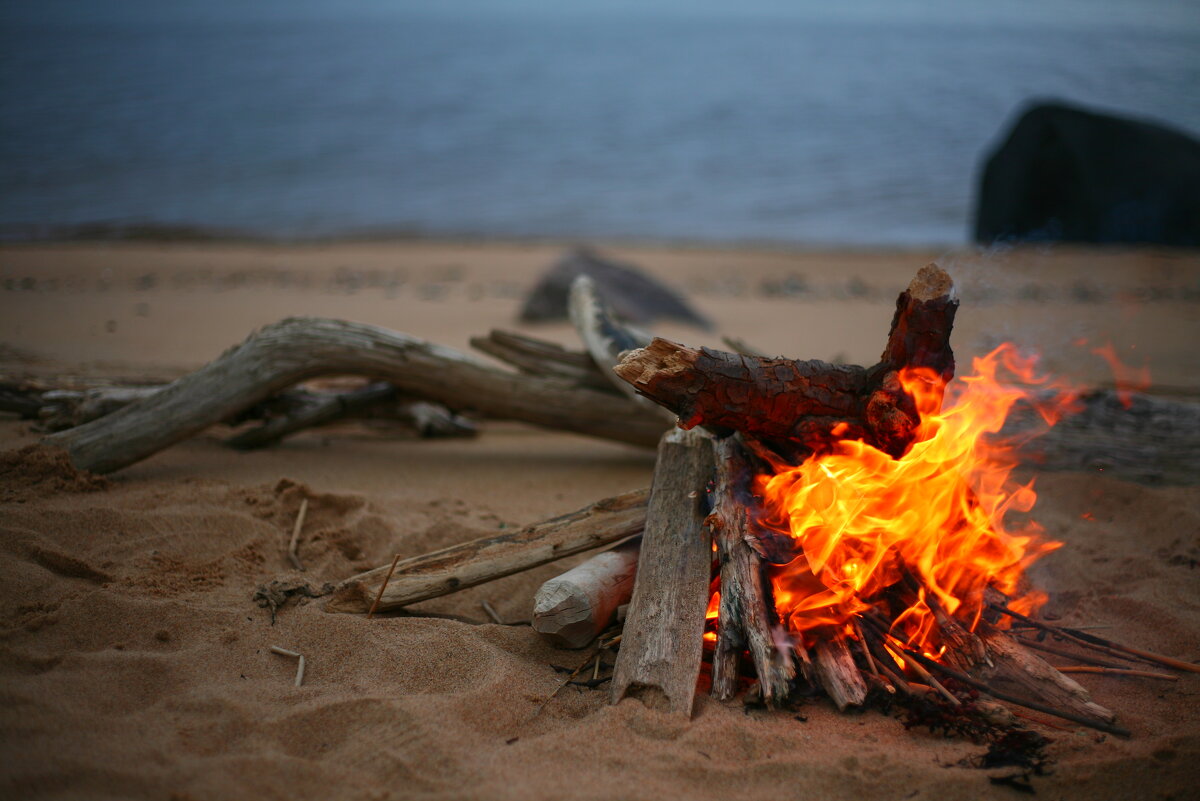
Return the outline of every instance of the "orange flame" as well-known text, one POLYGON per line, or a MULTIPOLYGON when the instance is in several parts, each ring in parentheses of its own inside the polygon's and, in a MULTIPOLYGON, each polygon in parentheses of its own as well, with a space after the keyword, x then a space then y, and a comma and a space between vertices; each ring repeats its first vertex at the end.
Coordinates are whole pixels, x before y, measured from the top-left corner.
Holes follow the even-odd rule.
POLYGON ((1148 366, 1137 367, 1127 364, 1120 359, 1114 346, 1110 343, 1092 349, 1092 353, 1101 357, 1108 363, 1113 374, 1117 397, 1120 403, 1127 409, 1132 406, 1132 397, 1135 392, 1144 392, 1151 384, 1150 374, 1148 366))
MULTIPOLYGON (((1029 403, 1052 425, 1078 395, 1035 374, 1035 359, 1023 357, 1008 343, 973 363, 974 373, 946 386, 931 370, 904 370, 900 381, 916 402, 922 420, 913 445, 898 460, 859 440, 839 440, 829 452, 755 480, 755 494, 762 498, 762 516, 757 522, 797 539, 803 553, 789 564, 770 569, 777 611, 786 628, 799 637, 819 626, 844 624, 854 615, 879 605, 894 622, 892 633, 929 655, 941 654, 938 629, 925 592, 931 593, 945 610, 973 629, 983 611, 983 592, 990 585, 1012 597, 1020 593, 1023 570, 1033 561, 1061 544, 1041 539, 1042 529, 1029 519, 1006 524, 1006 514, 1028 512, 1037 500, 1032 481, 1021 486, 1009 478, 1016 463, 1013 444, 997 436, 1012 406, 1020 399, 1029 403), (915 577, 920 587, 908 609, 888 608, 882 592, 907 577, 915 577), (1002 373, 1040 390, 1036 393, 997 380, 1002 373)), ((1033 611, 1045 597, 1028 593, 1010 603, 1013 608, 1033 611)))

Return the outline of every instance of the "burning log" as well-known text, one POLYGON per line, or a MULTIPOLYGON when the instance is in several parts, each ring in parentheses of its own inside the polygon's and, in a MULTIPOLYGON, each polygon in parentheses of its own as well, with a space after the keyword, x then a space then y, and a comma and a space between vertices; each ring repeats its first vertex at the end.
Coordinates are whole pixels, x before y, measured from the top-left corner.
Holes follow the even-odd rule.
POLYGON ((718 638, 713 659, 712 695, 720 700, 730 699, 737 692, 740 657, 743 650, 749 650, 758 676, 762 698, 768 705, 775 706, 787 698, 796 670, 789 651, 780 648, 773 633, 768 613, 769 595, 765 588, 760 558, 747 540, 754 535, 750 532, 747 507, 752 501, 747 485, 751 475, 750 466, 736 437, 728 437, 716 443, 717 481, 713 494, 714 510, 706 520, 712 531, 720 563, 720 601, 718 623, 718 638))
POLYGON ((376 611, 386 611, 444 595, 621 540, 641 532, 646 521, 648 490, 638 490, 603 500, 579 510, 503 535, 486 537, 398 562, 389 579, 389 566, 383 566, 350 578, 337 587, 325 608, 332 612, 367 613, 377 601, 376 611))
POLYGON ((543 584, 535 596, 531 627, 557 648, 582 648, 592 642, 611 622, 620 606, 629 602, 632 594, 641 544, 639 536, 601 553, 543 584))
POLYGON ((899 384, 901 368, 926 368, 945 381, 953 375, 954 361, 949 339, 958 302, 951 278, 936 265, 927 265, 899 297, 887 344, 878 364, 869 368, 784 359, 771 359, 683 346, 661 339, 626 355, 615 371, 642 394, 679 415, 681 427, 706 426, 736 430, 760 438, 793 442, 817 451, 835 438, 831 432, 837 427, 842 438, 858 435, 896 457, 908 447, 919 420, 914 403, 899 384))
POLYGON ((702 641, 712 559, 711 539, 704 523, 707 514, 705 488, 713 469, 712 439, 704 433, 673 430, 664 435, 660 443, 635 584, 612 681, 612 701, 616 703, 625 698, 637 698, 650 707, 690 717, 702 656, 702 641))

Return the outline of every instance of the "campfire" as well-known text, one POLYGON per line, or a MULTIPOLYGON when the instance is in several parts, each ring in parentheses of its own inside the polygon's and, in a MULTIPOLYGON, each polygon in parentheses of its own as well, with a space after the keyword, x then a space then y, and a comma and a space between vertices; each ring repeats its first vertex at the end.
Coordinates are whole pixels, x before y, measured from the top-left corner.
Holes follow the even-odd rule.
MULTIPOLYGON (((635 391, 677 416, 678 426, 661 437, 652 489, 611 499, 505 538, 481 540, 355 577, 337 590, 328 607, 342 612, 394 608, 633 534, 638 535, 546 583, 536 598, 533 627, 558 646, 596 648, 569 678, 591 666, 590 687, 610 680, 613 703, 632 697, 674 714, 691 715, 698 685, 723 701, 745 692, 748 699, 781 708, 798 695, 826 694, 840 709, 867 705, 872 698, 928 701, 982 715, 988 697, 1118 735, 1129 734, 1065 672, 1086 670, 1173 680, 1175 676, 1138 668, 1139 661, 1199 672, 1198 666, 1120 645, 1075 629, 1058 628, 1034 617, 1046 598, 1024 578, 1028 565, 1057 547, 1028 515, 1037 500, 1033 483, 1013 479, 1022 438, 999 435, 1007 417, 1018 406, 1037 415, 1043 430, 1076 408, 1080 393, 1037 374, 1036 361, 1007 344, 974 361, 970 373, 957 379, 949 339, 958 301, 949 275, 930 264, 900 296, 881 361, 869 368, 693 348, 657 338, 622 354, 613 371, 635 391), (1084 666, 1055 668, 1038 654, 1068 657, 1084 666), (604 653, 619 647, 612 675, 601 677, 604 653), (620 607, 624 624, 609 626, 620 607)), ((592 296, 576 303, 600 318, 585 330, 612 331, 619 327, 592 296)), ((608 344, 628 340, 618 329, 608 344)))
POLYGON ((959 303, 950 275, 930 264, 900 293, 880 361, 869 367, 765 357, 731 341, 736 352, 695 348, 643 335, 619 322, 584 275, 571 286, 570 311, 587 353, 497 330, 471 344, 521 372, 504 370, 398 332, 342 321, 296 317, 263 329, 213 362, 167 386, 28 392, 18 400, 54 428, 43 445, 64 450, 75 468, 105 472, 122 468, 217 422, 265 421, 229 441, 236 447, 257 447, 327 420, 362 414, 404 419, 422 431, 461 434, 472 429, 459 410, 658 448, 652 487, 597 502, 570 514, 376 568, 322 589, 301 579, 302 504, 285 555, 297 574, 259 589, 258 601, 273 611, 299 596, 328 598, 327 610, 375 615, 588 551, 613 546, 544 584, 534 599, 532 627, 555 646, 591 650, 564 683, 610 684, 613 702, 632 697, 676 715, 690 716, 699 687, 723 701, 739 696, 777 709, 802 696, 824 694, 840 709, 898 702, 969 718, 996 700, 1110 733, 1128 734, 1067 672, 1090 672, 1175 680, 1152 665, 1200 673, 1200 667, 1038 619, 1045 597, 1025 579, 1028 565, 1057 547, 1034 522, 1035 484, 1016 480, 1014 468, 1033 459, 1078 469, 1098 455, 1138 476, 1161 477, 1163 465, 1194 474, 1194 409, 1141 396, 1079 391, 1039 376, 1035 360, 1006 345, 977 360, 958 378, 949 339, 959 303), (367 375, 374 381, 348 393, 287 389, 303 379, 331 375, 367 375))

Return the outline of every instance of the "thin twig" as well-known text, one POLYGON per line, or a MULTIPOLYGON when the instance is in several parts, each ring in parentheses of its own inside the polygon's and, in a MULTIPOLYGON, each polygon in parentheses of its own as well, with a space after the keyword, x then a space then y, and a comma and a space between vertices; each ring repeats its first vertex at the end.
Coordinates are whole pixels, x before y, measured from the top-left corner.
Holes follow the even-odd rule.
MULTIPOLYGON (((565 681, 560 684, 539 706, 529 720, 537 717, 543 710, 558 694, 561 690, 573 682, 573 681, 591 661, 591 656, 582 661, 580 665, 572 671, 565 681)), ((597 649, 597 659, 599 654, 599 649, 597 649)))
MULTIPOLYGON (((907 666, 909 667, 931 687, 939 693, 944 698, 954 706, 961 706, 961 701, 951 693, 928 671, 918 663, 911 660, 906 660, 907 666)), ((903 646, 900 641, 893 637, 900 646, 903 650, 903 646)), ((892 650, 889 646, 885 644, 885 649, 892 650)))
POLYGON ((1105 667, 1099 666, 1056 666, 1055 669, 1062 673, 1086 673, 1133 677, 1151 678, 1169 681, 1178 681, 1179 676, 1134 669, 1105 667))
POLYGON ((487 600, 481 601, 481 605, 486 614, 490 617, 493 622, 499 625, 506 625, 497 612, 487 600))
POLYGON ((1129 654, 1143 661, 1148 661, 1191 672, 1200 673, 1200 665, 1152 652, 1123 645, 1094 635, 1088 634, 1079 629, 1052 626, 1033 619, 999 604, 991 604, 991 608, 1016 619, 1047 631, 1061 638, 1068 639, 1089 648, 1120 657, 1124 654, 1129 654))
POLYGON ((869 670, 872 675, 878 675, 878 671, 876 667, 875 661, 866 642, 866 638, 860 623, 856 620, 852 620, 853 624, 858 637, 858 641, 860 648, 864 655, 869 670))
POLYGON ((297 570, 302 571, 305 569, 299 558, 297 550, 299 536, 305 520, 308 506, 308 500, 305 496, 302 500, 294 525, 290 541, 288 547, 287 555, 291 563, 297 570))
POLYGON ((306 666, 305 657, 298 652, 287 649, 277 646, 270 646, 270 651, 277 654, 297 659, 298 660, 296 676, 293 685, 298 687, 302 685, 306 666))
POLYGON ((1041 641, 1019 637, 1013 637, 1014 641, 1029 648, 1062 657, 1073 659, 1086 664, 1109 668, 1128 669, 1126 664, 1119 664, 1099 659, 1086 654, 1075 653, 1065 648, 1061 648, 1041 641))
POLYGON ((385 589, 392 576, 401 555, 397 553, 394 558, 386 575, 369 610, 367 616, 368 620, 372 617, 378 607, 385 589))

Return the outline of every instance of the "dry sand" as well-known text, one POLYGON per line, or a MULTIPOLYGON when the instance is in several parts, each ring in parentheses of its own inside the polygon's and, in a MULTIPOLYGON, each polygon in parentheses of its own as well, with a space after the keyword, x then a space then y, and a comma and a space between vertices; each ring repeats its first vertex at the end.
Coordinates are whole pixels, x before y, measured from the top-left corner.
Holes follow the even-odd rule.
MULTIPOLYGON (((16 460, 10 451, 38 441, 31 424, 0 417, 0 583, 0 620, 0 798, 724 798, 1012 798, 1015 790, 989 784, 988 773, 959 763, 983 748, 903 726, 880 711, 841 715, 823 700, 778 714, 700 699, 691 723, 668 719, 633 702, 609 707, 606 690, 567 690, 534 714, 563 678, 551 665, 576 666, 588 653, 550 649, 527 627, 489 624, 479 605, 487 599, 507 621, 526 619, 536 586, 571 563, 552 565, 420 605, 419 614, 366 619, 325 613, 317 600, 286 606, 275 619, 251 600, 257 586, 294 575, 283 554, 301 498, 310 500, 300 553, 314 587, 382 563, 550 516, 649 482, 653 456, 633 448, 508 424, 490 424, 476 441, 419 441, 349 425, 303 434, 270 451, 242 454, 222 448, 218 429, 105 479, 79 476, 62 463, 16 460), (293 687, 294 661, 268 651, 275 644, 307 655, 306 683, 293 687)), ((176 375, 210 359, 260 325, 297 313, 365 320, 459 347, 490 327, 514 327, 518 298, 560 249, 559 245, 406 242, 296 247, 233 245, 61 245, 0 248, 0 368, 6 375, 176 375)), ((1044 347, 1049 365, 1082 381, 1108 382, 1107 367, 1071 341, 1112 342, 1134 363, 1149 363, 1157 386, 1176 394, 1200 395, 1200 257, 1147 252, 1017 251, 1000 254, 740 252, 614 247, 680 289, 725 332, 787 355, 870 362, 879 351, 896 292, 925 260, 941 255, 963 289, 955 340, 961 363, 1005 337, 1044 347)), ((1187 659, 1200 659, 1200 488, 1150 488, 1093 475, 1063 473, 1040 477, 1038 518, 1064 546, 1035 567, 1033 578, 1052 594, 1048 611, 1068 622, 1109 625, 1105 636, 1187 659)), ((1092 676, 1079 677, 1134 735, 1125 740, 1074 728, 1050 729, 1052 774, 1032 779, 1041 798, 1194 798, 1200 767, 1200 674, 1171 683, 1092 676)), ((665 325, 662 333, 694 343, 716 343, 717 336, 665 325)), ((566 324, 524 330, 571 343, 566 324)))

